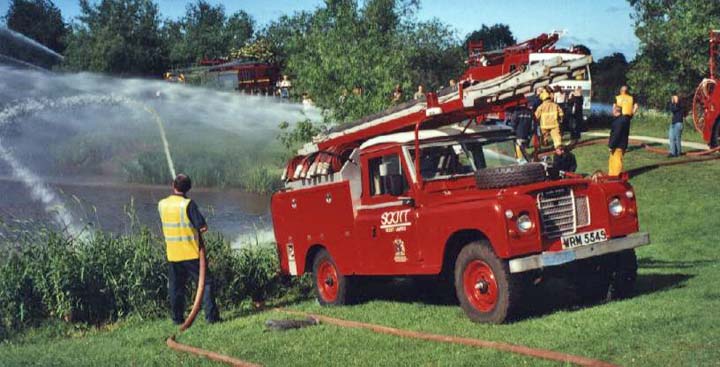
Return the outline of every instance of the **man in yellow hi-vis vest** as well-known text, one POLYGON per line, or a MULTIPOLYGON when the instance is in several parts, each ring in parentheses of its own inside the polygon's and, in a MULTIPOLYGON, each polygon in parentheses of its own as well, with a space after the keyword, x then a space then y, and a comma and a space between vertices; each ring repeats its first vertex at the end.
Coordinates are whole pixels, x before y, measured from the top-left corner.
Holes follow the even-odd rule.
MULTIPOLYGON (((202 234, 208 230, 205 219, 200 212, 196 203, 185 196, 192 186, 190 177, 184 174, 178 174, 172 182, 173 194, 159 201, 158 205, 166 247, 169 266, 168 276, 169 282, 168 286, 173 322, 177 324, 182 324, 184 320, 185 284, 189 276, 197 280, 199 272, 199 248, 204 245, 202 234)), ((203 304, 206 320, 212 323, 220 320, 219 313, 213 297, 213 282, 208 270, 206 273, 205 288, 203 296, 203 304)))
POLYGON ((613 106, 613 114, 616 118, 612 123, 608 145, 610 153, 608 164, 608 175, 613 176, 618 176, 623 170, 623 157, 628 145, 631 119, 638 110, 638 106, 633 97, 628 92, 628 86, 622 86, 613 106))

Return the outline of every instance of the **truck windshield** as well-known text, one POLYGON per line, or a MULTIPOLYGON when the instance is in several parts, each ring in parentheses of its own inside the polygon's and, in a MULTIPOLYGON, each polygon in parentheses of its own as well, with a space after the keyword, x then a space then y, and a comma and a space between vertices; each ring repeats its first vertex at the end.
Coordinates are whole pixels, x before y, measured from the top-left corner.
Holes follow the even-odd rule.
MULTIPOLYGON (((421 147, 420 173, 424 180, 431 180, 473 174, 479 169, 513 165, 525 162, 525 157, 518 158, 514 139, 505 140, 483 141, 475 139, 458 140, 435 143, 421 147)), ((409 149, 411 158, 414 162, 415 156, 414 149, 409 149)))

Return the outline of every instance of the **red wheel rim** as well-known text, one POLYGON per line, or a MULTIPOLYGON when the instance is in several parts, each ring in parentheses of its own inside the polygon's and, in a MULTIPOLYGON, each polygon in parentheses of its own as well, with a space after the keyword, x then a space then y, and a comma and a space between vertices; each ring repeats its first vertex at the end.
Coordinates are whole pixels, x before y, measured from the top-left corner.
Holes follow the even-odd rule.
POLYGON ((692 112, 693 122, 696 130, 702 134, 704 132, 705 124, 705 118, 709 108, 712 108, 712 95, 716 85, 716 81, 711 79, 705 79, 696 89, 693 100, 692 112))
POLYGON ((467 297, 472 306, 481 312, 490 312, 496 305, 498 297, 498 288, 494 273, 489 265, 483 261, 479 260, 472 260, 466 267, 463 273, 463 278, 464 290, 467 297))
POLYGON ((335 266, 328 260, 323 260, 319 266, 316 277, 316 282, 319 293, 323 300, 327 302, 333 302, 336 300, 338 292, 338 275, 335 266))

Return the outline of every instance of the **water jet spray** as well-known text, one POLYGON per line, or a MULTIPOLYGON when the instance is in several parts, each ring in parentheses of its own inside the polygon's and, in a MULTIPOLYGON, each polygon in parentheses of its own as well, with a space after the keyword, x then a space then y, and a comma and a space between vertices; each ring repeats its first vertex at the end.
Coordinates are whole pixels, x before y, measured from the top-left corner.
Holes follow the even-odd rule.
MULTIPOLYGON (((112 95, 107 96, 87 95, 81 95, 54 99, 30 99, 0 111, 0 128, 17 117, 28 114, 36 113, 49 109, 61 109, 93 104, 120 104, 134 107, 138 107, 152 115, 159 129, 169 170, 174 178, 175 171, 161 117, 151 107, 125 97, 112 95)), ((33 199, 38 200, 43 203, 46 211, 51 214, 58 225, 74 237, 82 233, 82 227, 67 209, 60 198, 50 188, 43 184, 42 179, 19 162, 10 151, 5 148, 0 136, 0 157, 7 162, 12 170, 14 176, 20 179, 31 192, 33 199)))

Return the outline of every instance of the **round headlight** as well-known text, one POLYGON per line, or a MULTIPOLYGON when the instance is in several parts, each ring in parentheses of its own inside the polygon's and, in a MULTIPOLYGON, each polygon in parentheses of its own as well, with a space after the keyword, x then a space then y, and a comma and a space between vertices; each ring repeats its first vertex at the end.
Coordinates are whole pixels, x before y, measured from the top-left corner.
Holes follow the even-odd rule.
POLYGON ((610 202, 608 207, 609 211, 613 216, 617 216, 621 215, 624 210, 623 204, 619 198, 615 197, 610 202))
POLYGON ((518 230, 522 232, 526 232, 532 229, 533 227, 533 223, 531 219, 527 213, 522 213, 524 214, 519 215, 517 219, 517 226, 518 230))

